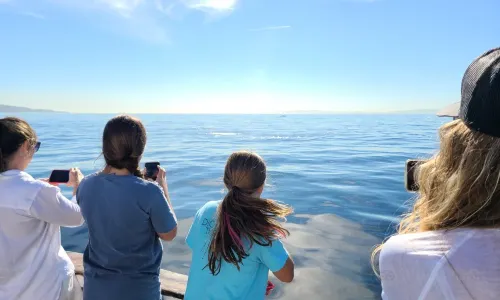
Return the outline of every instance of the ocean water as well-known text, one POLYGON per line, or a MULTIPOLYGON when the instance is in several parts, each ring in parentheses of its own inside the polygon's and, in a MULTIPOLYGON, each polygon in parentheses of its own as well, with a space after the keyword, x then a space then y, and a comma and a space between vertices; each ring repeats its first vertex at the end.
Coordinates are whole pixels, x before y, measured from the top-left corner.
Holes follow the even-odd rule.
MULTIPOLYGON (((271 277, 277 286, 269 299, 380 299, 380 284, 370 267, 370 254, 373 247, 393 232, 400 214, 406 210, 413 196, 404 189, 404 167, 406 159, 424 157, 433 153, 438 145, 437 128, 449 120, 428 115, 154 115, 139 115, 148 130, 148 143, 143 161, 159 161, 167 170, 168 182, 173 204, 180 221, 179 236, 173 243, 164 243, 163 268, 185 274, 189 271, 190 255, 184 239, 194 213, 207 201, 220 199, 223 195, 222 175, 226 159, 232 151, 243 149, 256 151, 267 161, 269 174, 264 196, 290 203, 296 212, 286 223, 292 234, 285 242, 296 263, 296 277, 292 284, 281 284, 271 277)), ((22 113, 17 115, 27 120, 36 130, 43 145, 27 170, 35 177, 48 177, 52 169, 78 167, 87 175, 104 167, 100 152, 102 131, 106 122, 112 115, 60 114, 22 113)), ((83 252, 87 242, 87 230, 85 225, 79 228, 63 229, 63 245, 66 250, 83 252)))

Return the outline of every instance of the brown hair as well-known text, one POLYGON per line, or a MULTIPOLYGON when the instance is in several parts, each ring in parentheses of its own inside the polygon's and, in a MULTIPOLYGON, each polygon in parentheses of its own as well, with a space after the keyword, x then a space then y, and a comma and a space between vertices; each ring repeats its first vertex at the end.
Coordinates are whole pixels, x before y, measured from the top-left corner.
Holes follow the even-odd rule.
POLYGON ((109 120, 106 125, 103 134, 103 146, 102 150, 106 165, 118 169, 126 169, 134 175, 142 178, 143 174, 139 169, 139 163, 145 148, 147 138, 145 127, 139 119, 125 115, 120 115, 109 120))
MULTIPOLYGON (((464 227, 485 228, 500 227, 500 138, 490 136, 470 129, 460 120, 455 120, 442 126, 439 131, 440 139, 440 149, 436 155, 418 167, 415 174, 419 189, 419 193, 411 211, 403 217, 398 227, 398 234, 453 229, 464 227)), ((375 270, 375 260, 383 245, 379 245, 372 254, 372 264, 375 270)))
POLYGON ((277 218, 283 218, 292 213, 292 208, 269 199, 262 199, 255 195, 256 191, 264 185, 266 178, 266 165, 262 158, 255 153, 240 151, 232 154, 226 164, 223 180, 228 192, 219 206, 217 214, 217 220, 209 248, 209 260, 208 265, 212 274, 216 275, 220 272, 222 260, 234 265, 239 269, 243 259, 249 255, 244 243, 249 242, 249 249, 255 243, 264 246, 270 246, 275 239, 290 234, 279 222, 277 218))
POLYGON ((13 154, 27 141, 29 141, 31 145, 35 146, 37 137, 35 132, 27 122, 21 119, 14 117, 6 117, 1 119, 0 120, 0 172, 4 172, 7 171, 8 165, 8 161, 13 154))

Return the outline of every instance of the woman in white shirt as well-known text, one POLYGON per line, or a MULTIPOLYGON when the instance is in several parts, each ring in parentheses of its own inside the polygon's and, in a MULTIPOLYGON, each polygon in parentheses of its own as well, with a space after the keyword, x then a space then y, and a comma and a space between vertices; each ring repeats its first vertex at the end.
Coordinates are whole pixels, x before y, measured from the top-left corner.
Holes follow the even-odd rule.
MULTIPOLYGON (((28 123, 18 118, 1 118, 0 123, 0 300, 31 300, 35 299, 52 300, 75 299, 81 291, 74 277, 74 266, 61 245, 60 226, 74 227, 79 226, 84 222, 78 205, 63 196, 59 188, 41 180, 36 180, 25 171, 40 146, 35 133, 28 123)), ((80 171, 72 168, 68 185, 74 188, 73 196, 83 176, 80 171)))
POLYGON ((382 298, 388 300, 497 300, 500 296, 500 75, 500 49, 493 49, 478 57, 468 68, 463 78, 461 104, 457 119, 440 127, 440 148, 437 154, 417 168, 418 196, 411 211, 400 222, 397 235, 392 237, 375 251, 372 257, 374 263, 379 253, 379 270, 382 283, 382 298))

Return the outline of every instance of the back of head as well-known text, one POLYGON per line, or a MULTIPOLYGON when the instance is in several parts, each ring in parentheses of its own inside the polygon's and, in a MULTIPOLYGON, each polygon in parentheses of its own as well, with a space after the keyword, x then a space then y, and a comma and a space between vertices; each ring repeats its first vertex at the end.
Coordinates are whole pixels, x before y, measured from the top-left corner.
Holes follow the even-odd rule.
POLYGON ((419 167, 416 175, 419 187, 419 194, 412 211, 400 222, 399 233, 470 227, 482 228, 489 227, 500 227, 500 138, 488 135, 471 129, 461 120, 456 120, 441 126, 440 131, 440 148, 437 154, 419 167))
POLYGON ((440 130, 440 148, 438 153, 426 163, 419 167, 417 178, 420 188, 419 195, 412 212, 403 219, 399 229, 399 233, 445 229, 451 229, 459 227, 500 227, 500 62, 500 47, 488 51, 479 56, 469 65, 462 79, 461 98, 458 119, 442 126, 440 130))
POLYGON ((254 153, 246 151, 241 151, 231 154, 226 163, 223 181, 228 190, 238 189, 244 191, 248 194, 251 194, 255 192, 265 184, 266 178, 266 166, 264 160, 258 155, 254 153))
POLYGON ((0 119, 0 172, 7 171, 9 159, 16 153, 23 144, 27 141, 33 146, 36 144, 37 137, 35 132, 27 122, 21 119, 13 117, 8 117, 0 119))
POLYGON ((139 169, 139 163, 144 151, 147 139, 146 131, 144 126, 140 120, 126 115, 120 115, 109 120, 105 127, 103 134, 103 146, 102 150, 106 165, 118 169, 126 169, 131 173, 139 177, 143 177, 143 176, 139 169))
POLYGON ((266 180, 266 166, 264 160, 256 154, 246 151, 240 151, 232 154, 226 163, 223 180, 228 192, 219 207, 217 214, 217 221, 209 249, 209 268, 213 275, 220 273, 222 260, 234 265, 239 269, 243 259, 249 255, 248 250, 254 242, 265 247, 271 245, 272 241, 290 233, 279 223, 279 218, 283 218, 292 213, 292 208, 269 199, 259 198, 266 180))

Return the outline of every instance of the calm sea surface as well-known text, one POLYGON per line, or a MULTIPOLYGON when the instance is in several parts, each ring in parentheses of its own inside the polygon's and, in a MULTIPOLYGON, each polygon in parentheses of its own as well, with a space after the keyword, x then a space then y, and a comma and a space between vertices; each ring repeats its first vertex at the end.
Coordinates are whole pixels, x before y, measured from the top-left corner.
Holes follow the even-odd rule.
MULTIPOLYGON (((380 286, 371 269, 369 260, 372 247, 394 231, 394 226, 412 196, 403 189, 405 159, 428 156, 437 148, 437 128, 448 120, 429 115, 289 115, 284 117, 276 115, 251 115, 247 116, 225 115, 139 115, 148 129, 148 144, 143 161, 159 161, 167 168, 169 188, 176 213, 181 220, 179 237, 172 243, 164 244, 163 268, 187 274, 190 263, 190 254, 184 240, 193 215, 205 202, 222 198, 223 192, 222 177, 225 160, 232 151, 243 149, 254 150, 264 157, 268 164, 269 180, 263 196, 281 200, 293 205, 296 214, 287 221, 292 235, 285 242, 296 263, 296 280, 290 285, 278 284, 270 299, 380 299, 380 286)), ((43 145, 27 171, 35 177, 48 177, 52 169, 78 167, 86 174, 96 171, 104 165, 100 153, 102 131, 106 122, 113 115, 41 114, 15 114, 26 119, 36 130, 43 145)), ((83 252, 87 242, 87 229, 85 225, 75 229, 63 229, 63 245, 67 250, 83 252)))

